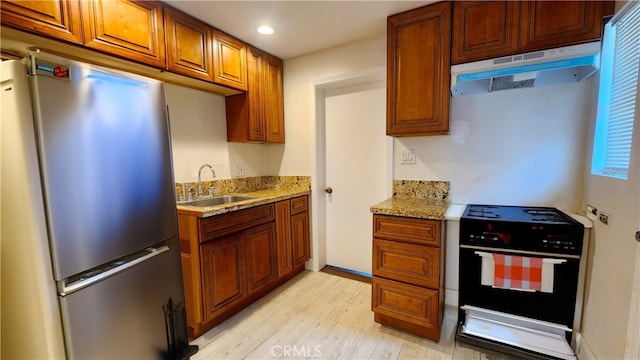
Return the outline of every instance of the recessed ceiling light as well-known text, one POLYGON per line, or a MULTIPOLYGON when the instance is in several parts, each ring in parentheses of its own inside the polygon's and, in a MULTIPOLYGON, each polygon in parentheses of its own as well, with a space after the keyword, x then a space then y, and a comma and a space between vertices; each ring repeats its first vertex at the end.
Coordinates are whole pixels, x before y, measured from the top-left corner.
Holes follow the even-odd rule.
POLYGON ((269 35, 274 33, 274 29, 272 27, 265 25, 261 26, 256 30, 261 34, 268 35, 269 35))

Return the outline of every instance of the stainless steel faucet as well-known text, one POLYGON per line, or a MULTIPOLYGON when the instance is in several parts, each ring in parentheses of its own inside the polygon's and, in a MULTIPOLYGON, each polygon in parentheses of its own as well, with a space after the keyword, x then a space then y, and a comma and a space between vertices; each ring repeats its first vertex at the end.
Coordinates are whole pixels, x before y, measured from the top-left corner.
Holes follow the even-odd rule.
POLYGON ((203 164, 199 169, 198 174, 198 196, 203 196, 202 184, 201 177, 201 172, 203 168, 208 167, 211 171, 214 179, 216 176, 215 172, 211 165, 207 164, 203 164))

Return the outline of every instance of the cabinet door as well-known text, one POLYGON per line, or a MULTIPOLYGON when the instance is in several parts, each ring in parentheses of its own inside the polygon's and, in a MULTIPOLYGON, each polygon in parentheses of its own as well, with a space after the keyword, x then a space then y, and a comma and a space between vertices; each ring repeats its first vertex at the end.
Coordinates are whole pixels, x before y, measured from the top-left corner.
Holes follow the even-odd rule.
POLYGON ((226 106, 227 141, 232 142, 266 142, 266 128, 264 108, 264 96, 262 91, 260 91, 263 85, 262 75, 263 57, 263 53, 256 49, 249 47, 247 55, 247 84, 248 90, 242 94, 228 96, 225 98, 226 106))
POLYGON ((283 99, 283 64, 281 60, 265 53, 263 69, 264 73, 263 82, 266 130, 266 141, 270 143, 285 143, 285 137, 283 99))
POLYGON ((266 141, 266 119, 264 111, 265 103, 264 92, 261 90, 263 86, 263 77, 264 53, 257 49, 250 47, 247 58, 248 76, 248 90, 246 94, 248 103, 248 131, 249 141, 258 141, 262 142, 266 141))
POLYGON ((154 1, 96 0, 86 0, 81 2, 83 23, 84 41, 85 46, 127 59, 147 64, 165 69, 165 41, 163 24, 162 3, 154 1))
POLYGON ((283 65, 281 60, 255 48, 248 47, 247 56, 247 91, 243 94, 228 96, 226 98, 227 141, 232 142, 261 142, 284 143, 285 139, 284 130, 283 93, 283 65))
POLYGON ((308 212, 295 214, 291 218, 292 243, 293 247, 293 263, 294 269, 304 265, 306 261, 310 259, 309 223, 309 217, 308 212))
POLYGON ((210 81, 213 79, 212 43, 212 28, 206 24, 198 21, 191 17, 169 7, 165 7, 164 18, 165 16, 167 54, 167 70, 192 77, 210 81))
POLYGON ((455 64, 513 54, 518 51, 519 18, 520 2, 495 0, 493 1, 454 1, 453 6, 452 52, 452 63, 455 64))
POLYGON ((186 311, 188 331, 188 335, 190 339, 193 339, 195 332, 195 324, 199 323, 199 319, 195 316, 194 307, 193 305, 198 302, 193 297, 194 293, 193 289, 196 285, 193 283, 192 262, 192 256, 188 253, 181 252, 181 263, 183 280, 184 296, 186 311))
POLYGON ((238 89, 243 91, 247 90, 247 47, 245 43, 228 35, 214 29, 213 34, 214 81, 216 83, 238 89))
POLYGON ((275 206, 276 216, 276 230, 277 246, 278 268, 278 276, 282 277, 290 273, 293 269, 293 255, 291 231, 291 221, 290 200, 277 202, 275 206))
POLYGON ((445 134, 449 132, 450 72, 451 4, 448 0, 430 5, 389 17, 387 24, 387 136, 407 136, 445 134))
POLYGON ((245 248, 242 233, 238 233, 201 245, 201 264, 202 268, 201 272, 203 291, 204 322, 209 321, 225 310, 244 300, 247 296, 245 266, 245 248))
POLYGON ((275 223, 272 222, 250 230, 248 230, 244 233, 246 252, 247 284, 249 295, 255 293, 278 280, 278 274, 276 236, 275 223))
POLYGON ((82 35, 80 11, 80 3, 76 0, 52 0, 48 1, 8 0, 4 0, 0 2, 2 25, 9 25, 45 36, 76 43, 82 43, 82 35))
POLYGON ((597 40, 601 37, 604 3, 600 1, 579 0, 581 1, 522 1, 522 20, 520 38, 520 47, 522 51, 530 51, 569 45, 597 40))

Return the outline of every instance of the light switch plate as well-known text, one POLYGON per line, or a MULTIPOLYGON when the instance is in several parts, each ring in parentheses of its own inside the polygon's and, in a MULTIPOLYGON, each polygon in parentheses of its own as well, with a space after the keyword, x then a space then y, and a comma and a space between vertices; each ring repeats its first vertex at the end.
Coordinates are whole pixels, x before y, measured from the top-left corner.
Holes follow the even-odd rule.
POLYGON ((409 149, 407 150, 402 152, 401 163, 402 164, 416 164, 416 160, 415 151, 414 149, 409 149))

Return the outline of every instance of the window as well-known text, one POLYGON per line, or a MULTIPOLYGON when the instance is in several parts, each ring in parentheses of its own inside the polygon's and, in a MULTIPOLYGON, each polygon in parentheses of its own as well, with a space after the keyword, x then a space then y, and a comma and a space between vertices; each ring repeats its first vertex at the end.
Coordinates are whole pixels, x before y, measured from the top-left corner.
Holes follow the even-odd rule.
POLYGON ((640 64, 640 6, 638 2, 631 1, 606 25, 604 34, 601 58, 600 83, 591 174, 623 179, 627 180, 631 149, 633 128, 636 106, 636 97, 638 90, 638 71, 640 64))

